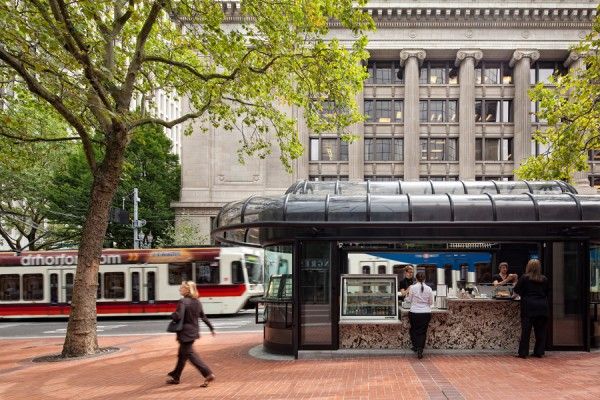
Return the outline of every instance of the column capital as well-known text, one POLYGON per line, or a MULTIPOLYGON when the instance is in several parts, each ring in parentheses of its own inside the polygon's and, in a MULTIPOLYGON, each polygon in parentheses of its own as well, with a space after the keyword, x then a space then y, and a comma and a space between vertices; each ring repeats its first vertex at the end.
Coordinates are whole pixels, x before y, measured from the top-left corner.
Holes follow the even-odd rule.
POLYGON ((517 61, 518 61, 524 58, 529 58, 531 63, 535 62, 540 56, 540 55, 539 51, 535 50, 522 49, 519 49, 515 50, 509 63, 509 67, 513 67, 517 61))
POLYGON ((464 60, 467 58, 473 58, 476 65, 483 57, 483 53, 481 50, 477 49, 462 49, 457 51, 455 62, 455 66, 458 67, 462 62, 464 60))
POLYGON ((568 56, 563 63, 564 67, 568 68, 574 63, 587 55, 583 53, 578 51, 573 50, 572 52, 571 50, 568 56))
POLYGON ((426 54, 425 50, 419 49, 405 49, 400 52, 400 66, 404 66, 405 62, 411 57, 416 57, 419 63, 419 65, 421 65, 426 56, 426 54))

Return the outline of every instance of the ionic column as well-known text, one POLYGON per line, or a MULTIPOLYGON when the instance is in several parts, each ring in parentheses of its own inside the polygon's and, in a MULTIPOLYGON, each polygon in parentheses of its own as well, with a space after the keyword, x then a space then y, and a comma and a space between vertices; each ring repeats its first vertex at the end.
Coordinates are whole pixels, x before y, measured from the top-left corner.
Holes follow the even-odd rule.
POLYGON ((460 95, 459 104, 459 178, 466 180, 475 180, 475 65, 482 59, 483 55, 482 50, 470 50, 459 50, 456 55, 455 66, 460 67, 459 72, 460 95))
POLYGON ((513 71, 513 76, 515 85, 514 110, 514 169, 518 168, 523 160, 531 155, 531 125, 529 113, 530 109, 530 101, 528 91, 530 88, 530 65, 537 60, 540 54, 537 50, 525 50, 519 49, 514 52, 509 64, 513 71))
POLYGON ((410 49, 400 51, 400 65, 404 67, 405 96, 404 101, 404 180, 419 180, 420 153, 419 130, 420 123, 419 114, 419 83, 420 65, 425 58, 426 54, 425 50, 410 49))
MULTIPOLYGON (((573 182, 575 187, 579 193, 584 194, 596 194, 597 192, 595 188, 591 186, 588 177, 588 171, 580 171, 574 173, 573 178, 573 182)), ((571 51, 569 55, 563 64, 565 67, 569 68, 569 73, 576 74, 577 72, 585 69, 584 55, 580 53, 575 51, 571 51)))

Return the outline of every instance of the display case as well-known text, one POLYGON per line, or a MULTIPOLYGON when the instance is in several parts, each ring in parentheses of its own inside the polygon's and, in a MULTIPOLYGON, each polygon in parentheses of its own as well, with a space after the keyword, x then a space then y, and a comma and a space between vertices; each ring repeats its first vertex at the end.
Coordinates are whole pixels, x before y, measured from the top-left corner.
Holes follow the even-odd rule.
POLYGON ((493 295, 494 300, 495 299, 502 300, 510 300, 512 299, 513 291, 513 285, 499 285, 494 288, 493 295))
POLYGON ((341 305, 340 320, 397 320, 398 316, 397 283, 397 277, 394 275, 342 275, 341 280, 341 305))

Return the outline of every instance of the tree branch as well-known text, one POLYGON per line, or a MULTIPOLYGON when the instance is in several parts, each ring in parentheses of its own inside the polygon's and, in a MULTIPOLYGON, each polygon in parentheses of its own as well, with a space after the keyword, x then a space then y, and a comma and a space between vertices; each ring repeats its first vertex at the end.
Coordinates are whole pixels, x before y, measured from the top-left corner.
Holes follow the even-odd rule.
POLYGON ((0 46, 0 59, 12 68, 25 82, 30 91, 49 103, 77 132, 81 139, 88 163, 93 172, 96 168, 96 162, 92 146, 91 139, 84 125, 65 105, 59 97, 50 92, 28 72, 21 62, 11 54, 7 52, 4 46, 0 46))
POLYGON ((188 121, 188 120, 197 118, 203 115, 209 107, 211 103, 211 98, 201 109, 196 112, 186 114, 176 119, 170 121, 166 121, 162 119, 153 117, 144 118, 139 120, 135 122, 129 126, 129 130, 143 125, 150 124, 157 124, 167 128, 171 128, 181 123, 188 121))
MULTIPOLYGON (((0 135, 9 139, 21 142, 49 142, 72 141, 80 141, 83 139, 79 136, 73 137, 64 137, 50 138, 32 137, 28 137, 24 136, 14 135, 4 132, 4 128, 0 126, 0 135)), ((103 143, 97 140, 91 139, 91 141, 95 143, 101 144, 103 143)))
POLYGON ((168 0, 156 0, 153 4, 143 25, 136 39, 136 46, 126 74, 125 82, 118 97, 117 110, 122 111, 129 108, 131 98, 134 88, 134 84, 142 64, 142 61, 144 57, 144 51, 145 45, 153 27, 157 20, 160 13, 168 0))

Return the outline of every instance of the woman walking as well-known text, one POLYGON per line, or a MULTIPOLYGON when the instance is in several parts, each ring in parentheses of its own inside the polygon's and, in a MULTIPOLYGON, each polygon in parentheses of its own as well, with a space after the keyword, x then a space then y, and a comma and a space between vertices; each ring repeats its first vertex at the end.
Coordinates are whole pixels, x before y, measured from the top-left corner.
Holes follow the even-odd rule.
POLYGON ((535 343, 533 355, 536 357, 543 357, 545 350, 546 335, 549 311, 548 301, 547 297, 549 289, 548 279, 541 272, 541 265, 540 261, 536 259, 532 259, 527 263, 525 274, 520 278, 515 286, 513 291, 521 296, 520 304, 521 316, 521 335, 517 357, 526 358, 529 354, 529 346, 532 327, 535 335, 535 343))
POLYGON ((428 285, 424 284, 425 274, 419 271, 416 276, 417 282, 409 288, 408 295, 406 299, 411 303, 411 307, 409 311, 410 331, 410 336, 412 344, 412 350, 417 352, 418 359, 423 358, 423 351, 425 344, 428 326, 431 319, 431 307, 433 304, 433 294, 432 290, 428 285))
POLYGON ((200 337, 199 330, 198 319, 201 319, 209 328, 213 336, 215 335, 214 328, 204 313, 200 302, 195 282, 191 281, 186 281, 181 284, 180 289, 180 293, 183 297, 179 300, 176 311, 172 315, 172 320, 177 321, 183 319, 183 326, 182 330, 177 332, 177 340, 179 343, 179 347, 177 363, 175 369, 167 374, 172 378, 166 382, 169 384, 179 384, 182 371, 188 359, 198 369, 205 379, 201 387, 208 387, 209 383, 215 379, 215 376, 211 370, 198 355, 193 351, 193 342, 200 337))

